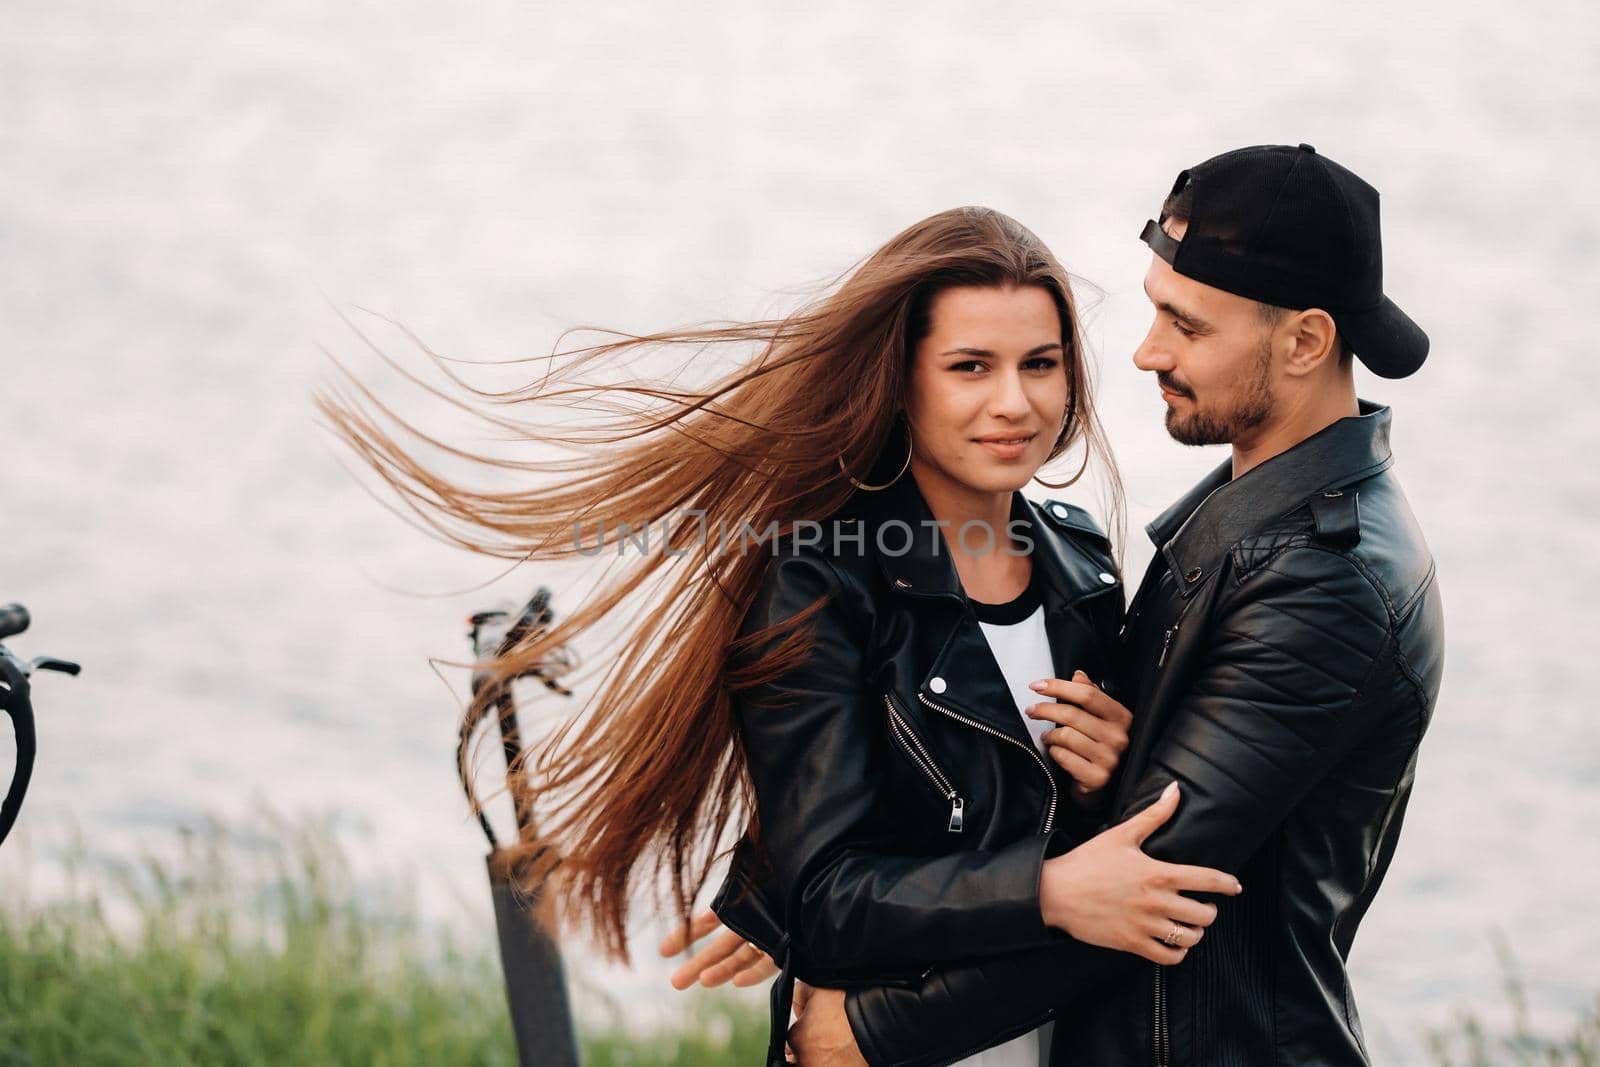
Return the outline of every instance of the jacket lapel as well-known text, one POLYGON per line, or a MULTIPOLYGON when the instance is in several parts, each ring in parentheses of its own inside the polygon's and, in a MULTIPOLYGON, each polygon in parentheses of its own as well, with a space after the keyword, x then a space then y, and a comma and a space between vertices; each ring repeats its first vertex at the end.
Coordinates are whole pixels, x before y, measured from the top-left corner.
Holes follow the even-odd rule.
POLYGON ((1207 647, 1207 642, 1193 639, 1193 634, 1206 628, 1221 582, 1207 580, 1182 607, 1177 622, 1178 630, 1165 661, 1154 669, 1155 679, 1146 679, 1140 706, 1134 709, 1134 726, 1129 745, 1118 773, 1120 779, 1112 811, 1121 812, 1140 776, 1148 765, 1151 754, 1173 712, 1190 686, 1195 671, 1201 666, 1199 654, 1207 647))
MULTIPOLYGON (((964 594, 944 535, 911 476, 905 475, 887 489, 859 501, 866 541, 878 560, 888 589, 896 595, 927 602, 915 609, 925 619, 948 618, 948 634, 916 687, 920 699, 956 711, 1033 748, 1032 739, 1020 716, 1012 691, 964 594)), ((1034 566, 1041 568, 1046 633, 1051 636, 1052 664, 1060 677, 1071 675, 1053 635, 1072 602, 1109 589, 1089 562, 1066 554, 1034 503, 1018 491, 1013 491, 1010 518, 1029 522, 1034 566)), ((1006 532, 996 531, 997 541, 1006 532)))

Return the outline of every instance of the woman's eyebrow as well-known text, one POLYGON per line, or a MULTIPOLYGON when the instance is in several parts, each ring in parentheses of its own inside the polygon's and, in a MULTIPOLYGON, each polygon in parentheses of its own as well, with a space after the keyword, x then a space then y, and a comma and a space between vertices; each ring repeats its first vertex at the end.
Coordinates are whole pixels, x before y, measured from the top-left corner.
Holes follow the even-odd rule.
MULTIPOLYGON (((996 354, 990 350, 974 347, 959 347, 941 353, 941 356, 964 355, 986 357, 992 357, 996 354)), ((1065 350, 1061 342, 1050 342, 1039 345, 1025 353, 1023 358, 1029 358, 1053 350, 1065 350)))

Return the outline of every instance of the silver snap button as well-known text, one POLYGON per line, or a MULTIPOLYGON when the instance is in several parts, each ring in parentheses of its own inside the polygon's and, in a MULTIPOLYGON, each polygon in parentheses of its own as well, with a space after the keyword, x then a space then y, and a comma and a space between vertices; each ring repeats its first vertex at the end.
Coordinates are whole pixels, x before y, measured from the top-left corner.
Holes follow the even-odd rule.
POLYGON ((1070 507, 1060 502, 1052 502, 1049 507, 1053 514, 1060 518, 1069 518, 1071 511, 1070 507))
POLYGON ((1190 584, 1198 580, 1202 574, 1202 569, 1197 567, 1188 571, 1185 576, 1185 580, 1190 584))
POLYGON ((1117 580, 1114 575, 1108 572, 1102 572, 1097 576, 1101 582, 1108 585, 1115 585, 1117 580))
POLYGON ((903 578, 895 578, 894 581, 895 586, 902 588, 911 588, 911 583, 903 578))
POLYGON ((1341 490, 1331 490, 1323 493, 1324 498, 1332 499, 1339 498, 1343 495, 1341 490))
POLYGON ((937 694, 941 694, 945 692, 947 688, 947 682, 941 677, 936 676, 931 678, 928 684, 930 689, 937 694))

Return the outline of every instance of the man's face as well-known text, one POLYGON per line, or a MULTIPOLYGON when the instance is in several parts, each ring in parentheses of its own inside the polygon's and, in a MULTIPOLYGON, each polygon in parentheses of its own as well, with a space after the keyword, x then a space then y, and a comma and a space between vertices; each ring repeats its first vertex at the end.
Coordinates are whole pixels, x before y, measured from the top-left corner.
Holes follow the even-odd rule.
MULTIPOLYGON (((1188 445, 1232 443, 1248 436, 1272 417, 1274 406, 1274 378, 1270 344, 1272 328, 1263 322, 1256 302, 1177 274, 1162 258, 1153 254, 1143 287, 1156 310, 1153 324, 1132 358, 1139 369, 1154 372, 1167 407, 1166 426, 1173 439, 1188 445)), ((1187 225, 1170 219, 1163 227, 1172 236, 1181 240, 1187 225)))

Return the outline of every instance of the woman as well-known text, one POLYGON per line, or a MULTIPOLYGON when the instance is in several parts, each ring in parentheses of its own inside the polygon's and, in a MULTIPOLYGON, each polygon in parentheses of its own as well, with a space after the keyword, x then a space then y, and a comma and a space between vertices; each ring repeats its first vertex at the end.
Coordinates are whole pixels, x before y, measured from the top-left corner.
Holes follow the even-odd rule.
MULTIPOLYGON (((1128 712, 1090 682, 1106 681, 1123 600, 1108 542, 1081 510, 1057 501, 1040 508, 1018 492, 1044 464, 1077 448, 1111 463, 1099 429, 1068 276, 1045 247, 1014 220, 984 208, 961 208, 927 218, 891 239, 818 303, 784 319, 630 338, 578 351, 561 370, 575 372, 639 346, 757 342, 755 358, 703 390, 638 383, 563 384, 556 376, 497 401, 628 399, 620 420, 554 433, 494 418, 532 441, 622 446, 567 461, 498 465, 568 476, 536 489, 472 490, 427 469, 363 405, 321 398, 331 423, 444 537, 492 555, 553 559, 639 544, 635 532, 681 512, 697 521, 666 527, 661 553, 639 552, 621 577, 556 627, 533 635, 495 666, 510 676, 613 613, 634 625, 587 713, 540 742, 521 762, 542 830, 522 843, 516 875, 528 885, 544 881, 570 916, 590 921, 609 953, 626 960, 628 908, 638 882, 669 872, 678 913, 685 918, 737 816, 745 829, 717 907, 726 922, 782 962, 786 978, 775 987, 771 1060, 781 1060, 791 977, 829 988, 916 980, 936 963, 1036 946, 1064 932, 1171 962, 1196 941, 1213 911, 1173 893, 1153 902, 1135 889, 1159 863, 1130 861, 1064 900, 1040 898, 1041 864, 1086 838, 1126 737, 1128 712), (1043 690, 1079 703, 1083 716, 1058 729, 1025 714, 1043 690)), ((979 1061, 985 1064, 1036 1064, 1041 1034, 1031 1030, 979 1061)), ((1177 888, 1214 890, 1214 878, 1177 888)))

